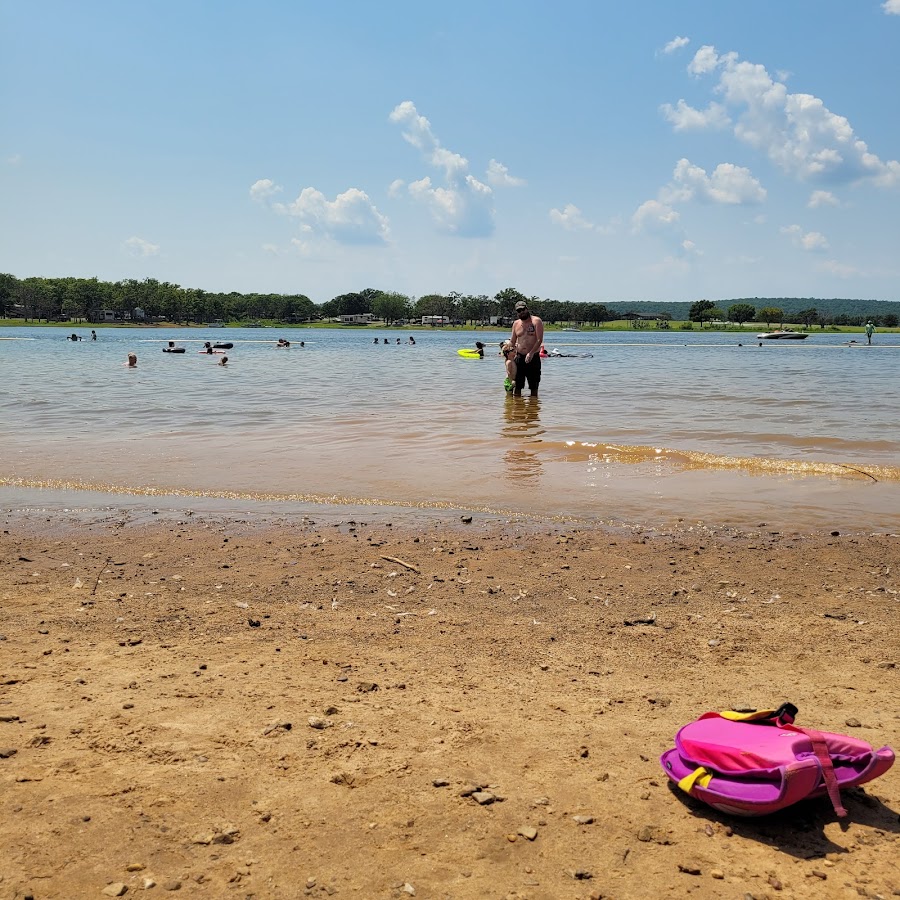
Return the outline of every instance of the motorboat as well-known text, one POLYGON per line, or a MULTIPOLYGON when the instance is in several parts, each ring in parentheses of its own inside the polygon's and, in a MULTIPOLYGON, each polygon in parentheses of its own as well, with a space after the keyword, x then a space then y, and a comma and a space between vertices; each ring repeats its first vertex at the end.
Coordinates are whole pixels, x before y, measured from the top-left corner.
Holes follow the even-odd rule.
POLYGON ((760 333, 755 336, 760 340, 766 339, 773 340, 801 340, 806 339, 809 335, 808 333, 791 331, 791 330, 781 329, 775 331, 760 333))

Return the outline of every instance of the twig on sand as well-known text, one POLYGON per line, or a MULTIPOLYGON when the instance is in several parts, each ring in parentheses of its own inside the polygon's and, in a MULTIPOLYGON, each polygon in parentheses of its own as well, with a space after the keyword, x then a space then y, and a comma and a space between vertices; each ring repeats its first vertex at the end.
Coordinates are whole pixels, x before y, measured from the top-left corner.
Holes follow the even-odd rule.
POLYGON ((395 563, 420 575, 420 570, 418 567, 399 558, 391 556, 381 556, 382 559, 395 563))
POLYGON ((102 574, 111 561, 112 557, 107 557, 106 560, 98 573, 96 581, 91 593, 92 596, 95 595, 102 574))

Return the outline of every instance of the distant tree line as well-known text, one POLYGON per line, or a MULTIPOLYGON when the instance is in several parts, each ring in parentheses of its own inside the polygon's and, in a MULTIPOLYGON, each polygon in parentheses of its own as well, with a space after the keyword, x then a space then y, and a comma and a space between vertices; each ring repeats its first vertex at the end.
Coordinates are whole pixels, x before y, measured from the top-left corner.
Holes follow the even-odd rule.
POLYGON ((767 323, 800 322, 807 326, 860 325, 871 319, 879 327, 897 327, 900 302, 798 298, 744 298, 717 304, 709 300, 664 303, 656 301, 627 302, 614 308, 599 302, 578 302, 528 296, 509 286, 492 296, 455 293, 429 294, 416 298, 395 292, 368 288, 358 292, 342 294, 318 305, 304 294, 211 292, 147 278, 107 282, 92 278, 20 278, 0 272, 0 316, 38 321, 168 321, 183 324, 217 321, 250 321, 263 320, 291 323, 314 321, 348 315, 370 315, 391 325, 407 321, 420 321, 422 316, 445 316, 450 322, 474 325, 511 319, 516 301, 523 300, 548 324, 596 326, 608 321, 627 319, 688 320, 702 325, 718 321, 767 323))

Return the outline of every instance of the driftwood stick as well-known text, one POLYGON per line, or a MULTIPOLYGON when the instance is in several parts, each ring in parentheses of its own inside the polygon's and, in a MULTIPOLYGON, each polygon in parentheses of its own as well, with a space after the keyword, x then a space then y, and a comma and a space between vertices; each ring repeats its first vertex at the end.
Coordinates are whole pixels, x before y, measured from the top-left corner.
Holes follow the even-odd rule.
POLYGON ((420 575, 420 570, 418 567, 399 558, 390 556, 381 556, 382 559, 395 563, 420 575))
POLYGON ((94 596, 96 592, 102 574, 111 561, 112 557, 108 557, 98 573, 96 581, 94 586, 91 592, 91 596, 94 596))

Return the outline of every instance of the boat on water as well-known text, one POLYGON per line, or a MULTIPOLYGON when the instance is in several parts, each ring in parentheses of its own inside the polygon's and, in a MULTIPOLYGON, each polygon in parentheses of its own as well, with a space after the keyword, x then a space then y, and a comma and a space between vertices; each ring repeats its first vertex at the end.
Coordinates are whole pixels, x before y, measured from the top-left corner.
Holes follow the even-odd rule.
POLYGON ((580 332, 581 330, 580 328, 576 327, 566 327, 562 329, 562 331, 567 332, 580 332))
POLYGON ((760 340, 766 339, 771 340, 801 340, 806 339, 809 335, 808 333, 791 331, 786 329, 775 330, 775 331, 760 333, 755 336, 760 340))
POLYGON ((206 323, 205 327, 210 328, 222 328, 226 327, 222 320, 215 320, 212 322, 206 323))

